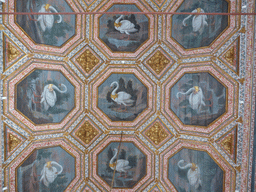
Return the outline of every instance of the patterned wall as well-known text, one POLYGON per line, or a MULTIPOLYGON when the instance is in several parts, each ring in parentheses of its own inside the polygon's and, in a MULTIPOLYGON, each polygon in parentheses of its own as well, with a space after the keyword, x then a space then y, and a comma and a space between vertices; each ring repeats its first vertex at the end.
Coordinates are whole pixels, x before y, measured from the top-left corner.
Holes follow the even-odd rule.
POLYGON ((0 11, 15 12, 59 13, 55 15, 4 15, 0 17, 0 36, 2 45, 0 49, 1 96, 1 169, 1 188, 7 187, 6 191, 33 192, 60 191, 138 191, 161 192, 165 191, 182 192, 217 192, 252 191, 254 182, 252 177, 253 146, 255 103, 255 56, 255 21, 253 16, 195 15, 168 15, 136 14, 136 12, 182 12, 203 13, 216 12, 220 13, 247 12, 254 12, 255 1, 251 0, 176 0, 111 0, 10 0, 3 4, 0 11), (86 12, 84 11, 113 12, 110 14, 61 14, 65 12, 86 12), (123 15, 113 13, 124 11, 135 13, 123 15))

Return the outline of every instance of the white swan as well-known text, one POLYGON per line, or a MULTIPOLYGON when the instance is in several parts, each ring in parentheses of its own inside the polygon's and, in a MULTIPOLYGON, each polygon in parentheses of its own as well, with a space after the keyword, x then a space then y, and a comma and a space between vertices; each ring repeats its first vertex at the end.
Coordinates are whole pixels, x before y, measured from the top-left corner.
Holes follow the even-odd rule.
POLYGON ((123 104, 124 106, 131 105, 134 103, 134 100, 131 99, 132 96, 129 94, 123 91, 121 91, 117 93, 116 94, 117 89, 118 91, 119 85, 117 81, 113 81, 115 82, 112 82, 110 86, 111 86, 111 89, 115 84, 116 86, 116 88, 112 91, 111 95, 111 99, 116 102, 116 103, 120 105, 123 104))
POLYGON ((136 29, 134 24, 128 20, 124 20, 120 21, 124 16, 125 15, 121 15, 120 17, 116 19, 114 25, 115 29, 119 31, 121 33, 127 33, 125 34, 130 35, 130 33, 135 32, 139 31, 137 30, 139 29, 136 29))
POLYGON ((187 178, 189 182, 190 185, 195 187, 195 189, 197 189, 202 185, 200 177, 200 169, 196 164, 192 163, 188 163, 187 165, 183 166, 180 165, 184 163, 184 160, 180 160, 178 163, 178 167, 183 170, 189 168, 190 168, 187 173, 187 178))
POLYGON ((191 88, 186 92, 184 93, 182 92, 178 92, 176 95, 177 98, 179 98, 179 94, 187 95, 187 94, 191 93, 189 97, 189 104, 190 104, 192 109, 197 110, 198 110, 198 113, 199 111, 200 113, 202 105, 203 106, 207 106, 206 105, 204 101, 204 96, 201 88, 197 86, 195 86, 191 88))
POLYGON ((118 151, 116 148, 112 150, 115 152, 113 153, 115 153, 113 157, 111 159, 109 163, 109 167, 114 170, 116 167, 116 171, 119 172, 120 172, 120 176, 121 178, 121 174, 124 173, 125 173, 125 177, 127 177, 127 170, 131 168, 131 166, 129 166, 129 162, 128 160, 120 159, 116 160, 116 162, 114 162, 115 157, 116 158, 118 151))
POLYGON ((44 107, 44 110, 47 111, 49 107, 53 107, 55 104, 57 100, 56 91, 55 93, 54 89, 59 92, 62 93, 66 93, 67 91, 67 87, 63 84, 61 84, 61 87, 65 88, 64 89, 62 92, 59 88, 52 84, 49 84, 45 86, 43 92, 41 96, 41 99, 40 103, 43 103, 44 107))
POLYGON ((54 181, 58 175, 62 173, 63 169, 63 167, 61 165, 54 161, 50 161, 46 163, 45 164, 41 172, 41 176, 42 174, 40 181, 43 181, 43 184, 48 187, 49 187, 49 184, 54 182, 54 181), (57 168, 61 169, 58 172, 57 168))
MULTIPOLYGON (((49 30, 53 27, 54 21, 54 15, 41 15, 37 18, 36 22, 37 20, 40 24, 41 29, 44 31, 46 31, 46 29, 50 29, 49 30)), ((39 12, 40 13, 54 13, 52 12, 58 13, 58 12, 54 7, 49 4, 43 4, 40 9, 39 12)), ((60 23, 62 22, 62 17, 59 13, 59 19, 55 22, 60 23)))
MULTIPOLYGON (((205 26, 208 26, 208 24, 206 20, 207 19, 207 15, 194 15, 192 21, 193 32, 199 32, 200 36, 202 34, 205 26)), ((205 13, 203 9, 199 8, 198 8, 194 10, 193 9, 192 13, 205 13)), ((186 21, 187 20, 193 15, 190 15, 184 19, 182 23, 184 25, 182 26, 187 26, 186 21)))

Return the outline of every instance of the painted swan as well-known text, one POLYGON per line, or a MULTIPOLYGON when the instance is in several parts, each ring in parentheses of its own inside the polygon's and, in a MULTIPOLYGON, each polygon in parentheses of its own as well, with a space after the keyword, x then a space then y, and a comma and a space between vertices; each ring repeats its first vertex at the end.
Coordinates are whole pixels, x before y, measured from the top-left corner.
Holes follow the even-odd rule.
POLYGON ((127 177, 127 170, 131 168, 131 166, 129 166, 129 162, 128 160, 120 159, 118 159, 115 163, 114 160, 116 158, 118 151, 116 148, 112 150, 115 152, 113 153, 115 153, 113 157, 111 159, 109 163, 109 167, 114 170, 116 165, 116 171, 120 173, 120 177, 121 177, 121 174, 124 173, 125 173, 125 177, 127 177))
POLYGON ((48 187, 49 187, 49 184, 54 182, 54 181, 58 175, 62 173, 63 169, 63 167, 61 165, 54 161, 50 161, 46 163, 45 164, 41 172, 41 176, 42 174, 40 181, 43 181, 43 184, 48 187), (57 168, 61 169, 58 172, 57 168))
POLYGON ((139 29, 136 29, 134 24, 128 20, 124 20, 120 21, 124 16, 125 15, 121 15, 120 17, 116 19, 114 25, 115 29, 119 31, 121 33, 127 33, 125 34, 130 35, 130 33, 135 32, 139 31, 137 30, 139 29))
POLYGON ((200 173, 200 169, 196 164, 192 163, 188 163, 187 165, 183 166, 180 165, 184 163, 184 160, 180 160, 178 163, 178 167, 183 170, 189 168, 190 168, 187 173, 187 178, 189 182, 190 185, 195 187, 195 189, 198 189, 201 185, 200 173))
POLYGON ((111 83, 111 89, 115 84, 116 86, 116 88, 112 91, 111 95, 111 99, 116 102, 116 103, 120 105, 123 104, 125 106, 130 105, 134 103, 134 100, 131 99, 132 96, 129 94, 123 91, 121 91, 117 93, 116 94, 117 89, 118 91, 119 85, 117 81, 115 81, 111 83))
MULTIPOLYGON (((206 20, 207 19, 207 15, 194 15, 192 19, 192 22, 193 32, 199 32, 200 36, 202 34, 205 26, 208 26, 208 24, 206 20)), ((198 8, 194 10, 193 9, 192 13, 205 13, 203 9, 202 8, 198 8)), ((184 25, 182 26, 187 26, 186 21, 193 15, 190 15, 184 19, 182 23, 184 25)))
MULTIPOLYGON (((45 31, 47 30, 45 29, 49 29, 49 30, 53 27, 54 21, 54 15, 40 15, 37 19, 36 21, 38 21, 42 30, 45 31)), ((39 12, 40 13, 54 13, 52 12, 58 13, 58 12, 54 7, 49 4, 43 4, 40 9, 39 12)), ((57 23, 61 23, 62 21, 62 16, 58 14, 59 18, 56 22, 57 23)))
POLYGON ((185 93, 181 92, 178 92, 176 95, 177 98, 179 98, 179 94, 181 94, 186 95, 190 93, 189 98, 189 104, 190 104, 192 109, 194 110, 198 110, 198 113, 199 111, 200 113, 202 105, 203 106, 207 106, 206 105, 204 101, 204 96, 201 88, 197 86, 195 86, 191 88, 186 92, 185 93))
POLYGON ((64 89, 62 92, 59 88, 52 84, 49 84, 45 86, 43 92, 41 96, 41 100, 40 103, 43 103, 44 109, 46 111, 50 108, 48 107, 53 107, 55 104, 57 100, 56 92, 54 90, 58 91, 60 93, 66 93, 67 91, 67 87, 63 84, 61 84, 61 87, 65 88, 64 89))

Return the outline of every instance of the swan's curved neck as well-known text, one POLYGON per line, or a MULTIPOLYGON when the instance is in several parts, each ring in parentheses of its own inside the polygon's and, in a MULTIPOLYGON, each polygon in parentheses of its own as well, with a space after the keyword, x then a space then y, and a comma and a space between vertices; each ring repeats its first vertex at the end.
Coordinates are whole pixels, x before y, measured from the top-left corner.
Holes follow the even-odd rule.
POLYGON ((119 88, 119 84, 117 82, 113 82, 117 85, 116 88, 112 91, 112 95, 115 95, 118 88, 119 88))
POLYGON ((119 22, 123 16, 124 15, 119 16, 118 20, 117 18, 115 22, 115 23, 119 23, 119 22))
POLYGON ((182 23, 183 23, 184 26, 186 26, 186 21, 193 15, 190 15, 188 16, 184 19, 182 23))
POLYGON ((109 164, 113 164, 114 163, 114 159, 115 159, 117 155, 117 151, 116 150, 114 155, 111 159, 109 164))

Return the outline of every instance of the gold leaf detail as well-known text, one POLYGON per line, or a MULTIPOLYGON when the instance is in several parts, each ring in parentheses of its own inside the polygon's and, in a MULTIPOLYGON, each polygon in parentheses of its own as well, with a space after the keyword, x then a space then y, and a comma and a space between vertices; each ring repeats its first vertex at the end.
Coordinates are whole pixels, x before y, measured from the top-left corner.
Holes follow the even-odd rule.
POLYGON ((236 171, 241 172, 241 165, 235 167, 236 171))
POLYGON ((238 79, 241 84, 244 84, 245 79, 243 78, 239 79, 238 79))
POLYGON ((10 62, 16 59, 20 54, 20 53, 17 48, 10 43, 8 43, 7 49, 7 53, 8 61, 10 62))
POLYGON ((5 28, 3 25, 2 25, 0 25, 0 29, 1 31, 6 29, 5 28))
POLYGON ((241 33, 245 33, 246 31, 245 27, 243 27, 240 31, 241 33))
POLYGON ((233 63, 235 59, 234 46, 232 47, 225 53, 224 57, 229 63, 233 64, 233 63))
POLYGON ((87 73, 89 73, 94 67, 95 66, 99 63, 99 59, 88 49, 86 49, 76 60, 83 68, 86 72, 87 73))
POLYGON ((87 120, 79 129, 75 134, 76 136, 82 140, 85 144, 89 144, 98 133, 98 132, 87 120))
POLYGON ((69 60, 69 58, 68 57, 65 57, 64 56, 63 61, 68 62, 69 60))
POLYGON ((9 133, 9 150, 10 152, 16 147, 20 144, 21 140, 14 136, 13 134, 9 133))
POLYGON ((167 59, 164 55, 164 54, 159 51, 157 51, 147 62, 148 65, 158 74, 160 74, 167 65, 169 62, 170 64, 170 60, 167 59))
POLYGON ((243 124, 243 120, 242 117, 239 117, 236 121, 239 123, 243 124))
POLYGON ((223 141, 221 143, 223 147, 228 153, 232 154, 233 141, 232 136, 232 135, 228 135, 230 136, 225 137, 223 141))
POLYGON ((168 135, 163 128, 159 122, 156 122, 150 129, 145 132, 146 136, 155 144, 157 145, 163 141, 168 135))

